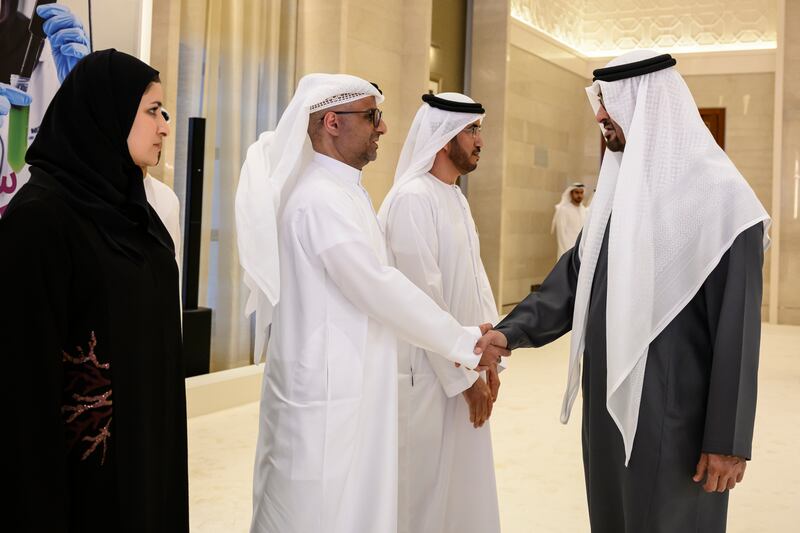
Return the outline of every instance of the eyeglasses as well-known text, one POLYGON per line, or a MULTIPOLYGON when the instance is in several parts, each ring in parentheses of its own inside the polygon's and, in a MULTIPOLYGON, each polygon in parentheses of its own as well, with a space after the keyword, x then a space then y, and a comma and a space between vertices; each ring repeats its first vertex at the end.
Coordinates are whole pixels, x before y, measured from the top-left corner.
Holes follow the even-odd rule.
POLYGON ((164 118, 165 122, 169 123, 171 118, 169 112, 165 109, 162 107, 160 111, 163 118, 164 118))
POLYGON ((472 137, 476 137, 480 134, 482 130, 482 126, 474 124, 469 126, 463 130, 461 131, 471 133, 472 137))
POLYGON ((382 119, 382 110, 375 108, 361 111, 343 111, 341 112, 331 111, 335 114, 367 114, 369 119, 371 120, 374 127, 378 128, 382 119))

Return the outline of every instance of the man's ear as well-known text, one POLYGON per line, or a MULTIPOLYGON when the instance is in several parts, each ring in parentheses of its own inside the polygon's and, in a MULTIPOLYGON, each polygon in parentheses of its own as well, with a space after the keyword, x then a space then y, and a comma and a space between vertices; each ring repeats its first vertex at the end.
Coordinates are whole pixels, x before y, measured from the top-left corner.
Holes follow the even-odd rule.
POLYGON ((340 126, 338 120, 338 115, 333 112, 327 112, 323 117, 323 128, 332 136, 339 136, 340 132, 340 126))

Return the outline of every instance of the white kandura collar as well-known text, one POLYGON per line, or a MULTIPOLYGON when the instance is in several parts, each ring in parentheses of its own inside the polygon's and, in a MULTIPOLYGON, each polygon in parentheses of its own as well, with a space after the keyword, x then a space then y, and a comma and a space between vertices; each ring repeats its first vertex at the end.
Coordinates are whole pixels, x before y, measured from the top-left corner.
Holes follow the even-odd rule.
POLYGON ((450 189, 455 188, 459 188, 457 184, 449 184, 443 181, 431 173, 430 172, 426 172, 426 176, 431 179, 438 183, 441 186, 450 189))
POLYGON ((347 182, 357 186, 360 182, 362 171, 350 166, 347 164, 323 154, 314 151, 313 156, 313 161, 329 171, 337 177, 341 178, 347 182))

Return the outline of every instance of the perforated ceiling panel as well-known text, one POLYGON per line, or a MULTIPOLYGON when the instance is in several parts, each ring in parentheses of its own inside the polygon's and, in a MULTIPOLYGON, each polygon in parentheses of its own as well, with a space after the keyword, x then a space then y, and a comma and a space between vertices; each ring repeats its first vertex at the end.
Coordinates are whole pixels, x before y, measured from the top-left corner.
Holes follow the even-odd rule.
POLYGON ((511 11, 513 17, 547 34, 584 55, 591 57, 611 56, 636 48, 664 49, 676 53, 683 52, 764 49, 774 48, 776 44, 776 22, 777 6, 775 0, 672 0, 668 2, 649 0, 511 0, 511 11))

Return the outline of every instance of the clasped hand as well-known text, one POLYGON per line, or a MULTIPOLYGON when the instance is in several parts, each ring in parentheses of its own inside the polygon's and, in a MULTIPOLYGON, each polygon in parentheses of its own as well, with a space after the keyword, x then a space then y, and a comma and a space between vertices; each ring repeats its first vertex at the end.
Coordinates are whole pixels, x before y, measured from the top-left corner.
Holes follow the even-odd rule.
POLYGON ((482 355, 479 365, 475 370, 486 372, 486 378, 479 376, 470 388, 463 393, 470 410, 470 421, 475 428, 479 428, 488 420, 491 415, 494 403, 497 399, 499 391, 500 383, 497 365, 501 356, 510 356, 510 351, 506 349, 507 341, 502 333, 492 330, 492 325, 488 323, 479 326, 482 335, 475 347, 475 353, 482 355))
POLYGON ((475 346, 474 353, 481 356, 479 366, 474 370, 479 371, 487 370, 492 365, 497 365, 500 361, 500 357, 506 357, 511 355, 511 351, 507 349, 508 343, 504 334, 499 331, 492 329, 490 322, 479 326, 482 336, 477 342, 475 346))

